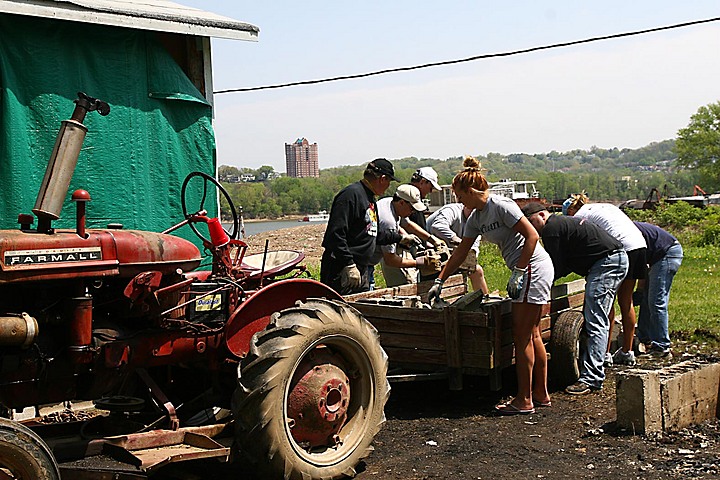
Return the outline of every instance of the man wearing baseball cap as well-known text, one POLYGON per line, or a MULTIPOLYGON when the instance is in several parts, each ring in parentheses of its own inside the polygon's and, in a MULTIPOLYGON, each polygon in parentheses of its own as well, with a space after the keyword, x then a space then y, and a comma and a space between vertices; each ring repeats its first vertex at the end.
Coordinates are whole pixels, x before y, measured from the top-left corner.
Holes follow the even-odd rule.
MULTIPOLYGON (((431 250, 427 250, 425 255, 415 257, 404 255, 399 252, 396 244, 378 245, 373 263, 380 261, 387 287, 417 282, 417 269, 420 268, 426 273, 440 272, 440 257, 431 250)), ((428 208, 422 200, 420 190, 413 185, 403 184, 398 187, 393 197, 385 197, 378 201, 379 232, 390 234, 400 231, 401 220, 406 218, 414 212, 423 212, 428 208)), ((431 234, 425 232, 416 241, 427 240, 431 234)))
POLYGON ((392 163, 382 157, 368 163, 363 175, 363 179, 344 188, 334 198, 327 227, 322 244, 324 250, 321 262, 321 281, 343 295, 369 290, 368 269, 377 244, 396 243, 404 238, 398 231, 378 233, 378 223, 376 195, 382 195, 387 189, 392 181, 397 181, 392 163))
MULTIPOLYGON (((440 191, 441 188, 438 182, 438 173, 431 167, 422 167, 416 170, 411 178, 410 184, 419 189, 422 200, 433 191, 440 191)), ((408 219, 423 229, 426 229, 426 219, 423 212, 414 212, 408 219)))

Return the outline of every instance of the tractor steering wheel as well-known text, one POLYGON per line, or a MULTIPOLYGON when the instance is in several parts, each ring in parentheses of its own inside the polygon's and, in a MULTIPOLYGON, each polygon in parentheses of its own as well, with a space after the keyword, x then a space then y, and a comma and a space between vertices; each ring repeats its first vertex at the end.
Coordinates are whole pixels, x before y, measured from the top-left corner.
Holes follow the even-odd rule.
MULTIPOLYGON (((234 205, 228 193, 216 179, 205 173, 197 171, 189 174, 185 179, 182 185, 181 194, 181 201, 183 213, 186 220, 193 216, 205 210, 205 203, 208 191, 208 181, 222 194, 229 205, 232 216, 232 227, 230 231, 224 229, 231 239, 235 239, 239 229, 239 219, 234 205), (189 183, 195 177, 199 177, 203 180, 202 189, 202 195, 199 207, 193 214, 188 212, 186 198, 186 189, 189 183)), ((194 222, 188 222, 194 233, 205 243, 212 243, 210 239, 201 234, 194 222)), ((215 196, 213 196, 211 201, 215 202, 215 196)))

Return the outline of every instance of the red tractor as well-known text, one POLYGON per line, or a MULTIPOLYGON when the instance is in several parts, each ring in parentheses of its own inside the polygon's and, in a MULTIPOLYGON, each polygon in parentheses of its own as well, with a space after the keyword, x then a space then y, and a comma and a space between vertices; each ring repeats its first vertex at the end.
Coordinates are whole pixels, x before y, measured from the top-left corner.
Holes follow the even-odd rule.
POLYGON ((135 475, 150 475, 167 462, 208 457, 245 460, 266 478, 305 479, 332 479, 354 474, 356 464, 372 450, 371 443, 384 420, 384 408, 389 392, 386 356, 379 343, 377 331, 334 291, 317 281, 300 277, 302 254, 284 251, 246 255, 247 244, 235 238, 239 221, 227 192, 211 177, 198 171, 187 177, 182 187, 184 221, 161 233, 127 230, 114 226, 104 229, 85 228, 85 210, 89 192, 77 189, 71 196, 77 204, 76 229, 54 229, 51 222, 58 219, 87 129, 82 123, 88 112, 110 113, 108 104, 80 93, 71 119, 63 121, 33 212, 19 215, 20 229, 0 231, 0 478, 53 480, 61 477, 82 478, 121 478, 125 467, 135 475), (73 403, 94 403, 85 416, 62 408, 55 416, 13 420, 27 407, 73 403), (229 202, 234 225, 226 232, 219 219, 206 216, 204 200, 216 201, 216 194, 213 185, 229 202), (169 233, 187 224, 200 238, 212 258, 212 270, 198 270, 202 257, 196 245, 169 233), (186 192, 199 183, 203 192, 197 209, 188 209, 186 192), (95 468, 88 459, 97 455, 115 464, 95 468))

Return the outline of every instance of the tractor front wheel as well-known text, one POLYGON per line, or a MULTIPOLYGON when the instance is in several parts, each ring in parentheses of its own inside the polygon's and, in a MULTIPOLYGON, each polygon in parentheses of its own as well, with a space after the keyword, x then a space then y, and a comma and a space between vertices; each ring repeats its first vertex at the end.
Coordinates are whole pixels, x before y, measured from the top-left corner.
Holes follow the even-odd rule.
POLYGON ((48 446, 36 433, 19 423, 0 417, 0 478, 4 479, 27 480, 60 480, 59 468, 48 446))
POLYGON ((341 302, 321 299, 313 299, 273 315, 268 327, 254 336, 250 352, 239 367, 239 386, 233 398, 233 410, 237 427, 237 441, 241 456, 266 478, 302 479, 311 478, 335 479, 355 475, 356 464, 372 451, 371 443, 385 419, 384 408, 390 389, 387 379, 387 356, 380 346, 378 332, 356 310, 341 302))

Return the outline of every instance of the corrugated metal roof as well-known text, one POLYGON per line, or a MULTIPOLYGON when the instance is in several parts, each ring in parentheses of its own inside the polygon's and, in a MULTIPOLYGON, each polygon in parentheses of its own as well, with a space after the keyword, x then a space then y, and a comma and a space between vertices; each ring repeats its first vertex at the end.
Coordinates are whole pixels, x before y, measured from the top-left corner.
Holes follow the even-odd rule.
POLYGON ((0 13, 7 13, 115 26, 130 28, 222 38, 256 41, 259 33, 258 27, 223 16, 163 0, 1 0, 0 5, 0 13))

